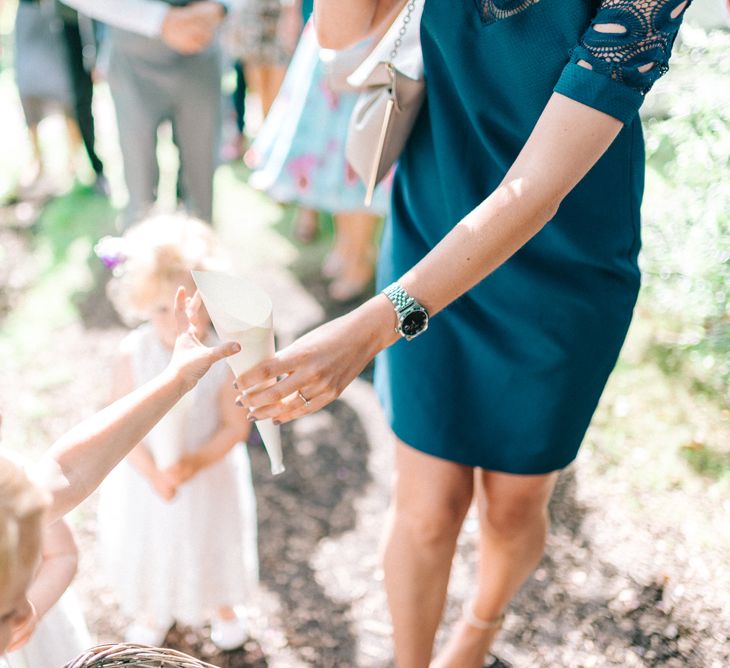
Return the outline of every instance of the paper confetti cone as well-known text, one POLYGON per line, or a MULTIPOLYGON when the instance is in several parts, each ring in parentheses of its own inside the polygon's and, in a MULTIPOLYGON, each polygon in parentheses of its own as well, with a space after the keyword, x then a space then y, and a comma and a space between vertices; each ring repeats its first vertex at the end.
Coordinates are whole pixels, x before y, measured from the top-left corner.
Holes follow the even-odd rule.
MULTIPOLYGON (((248 370, 258 363, 273 356, 275 351, 271 300, 263 290, 248 280, 219 272, 192 271, 192 275, 219 338, 223 341, 237 341, 241 346, 241 352, 226 358, 236 377, 248 370)), ((272 474, 281 474, 284 470, 280 432, 278 427, 270 420, 263 420, 256 423, 259 432, 270 459, 272 474)))

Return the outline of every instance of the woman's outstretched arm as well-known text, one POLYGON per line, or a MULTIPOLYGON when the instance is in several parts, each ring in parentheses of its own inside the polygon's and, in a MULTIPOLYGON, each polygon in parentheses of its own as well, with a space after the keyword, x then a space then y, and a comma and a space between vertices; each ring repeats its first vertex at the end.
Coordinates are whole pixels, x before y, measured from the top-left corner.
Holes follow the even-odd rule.
MULTIPOLYGON (((666 71, 673 44, 689 0, 658 0, 654 3, 626 0, 619 12, 613 0, 603 0, 568 62, 530 137, 498 188, 460 222, 422 260, 399 280, 403 287, 434 315, 506 261, 552 218, 564 198, 607 150, 625 123, 631 122, 653 82, 666 71)), ((272 358, 237 379, 243 391, 241 401, 255 419, 270 418, 283 422, 320 408, 334 399, 379 351, 396 341, 395 315, 389 301, 380 294, 350 314, 312 331, 272 358), (309 399, 305 405, 297 391, 309 399)), ((337 10, 337 0, 319 0, 321 19, 333 22, 326 27, 335 30, 340 19, 347 30, 365 29, 380 3, 352 0, 349 11, 337 10)))
MULTIPOLYGON (((554 215, 562 200, 584 176, 608 148, 623 126, 619 120, 555 92, 551 98, 523 149, 498 188, 453 228, 431 252, 401 278, 400 284, 433 315, 437 313, 497 268, 542 228, 554 215)), ((395 313, 389 300, 382 295, 377 295, 354 311, 307 334, 274 357, 239 377, 236 384, 243 390, 242 401, 255 419, 271 418, 285 422, 322 407, 337 397, 377 353, 397 340, 395 313), (306 407, 296 391, 300 391, 312 402, 306 407), (284 377, 266 389, 260 385, 284 377)))
POLYGON ((314 19, 318 40, 322 47, 332 49, 343 49, 353 45, 372 33, 390 17, 391 21, 404 4, 404 0, 348 0, 344 2, 340 0, 315 0, 314 7, 314 19))
POLYGON ((71 510, 93 492, 107 475, 172 407, 186 392, 190 390, 215 362, 240 350, 239 343, 227 343, 214 348, 207 348, 199 342, 190 323, 190 318, 201 303, 196 295, 186 312, 185 291, 181 288, 176 296, 175 307, 178 335, 172 359, 166 370, 160 375, 86 420, 60 438, 52 447, 34 472, 34 479, 52 494, 52 502, 46 517, 46 523, 52 522, 71 510))

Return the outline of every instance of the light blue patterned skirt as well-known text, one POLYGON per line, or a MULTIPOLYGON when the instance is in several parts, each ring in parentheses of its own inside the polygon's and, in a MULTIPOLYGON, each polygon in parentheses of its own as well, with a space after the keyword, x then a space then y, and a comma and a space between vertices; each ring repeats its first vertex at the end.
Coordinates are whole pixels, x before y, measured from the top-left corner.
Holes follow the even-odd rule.
POLYGON ((345 145, 349 121, 358 94, 334 92, 328 84, 326 65, 319 58, 320 50, 311 21, 305 28, 279 94, 258 136, 246 156, 246 162, 255 169, 249 182, 252 186, 266 192, 275 200, 330 213, 370 211, 385 216, 389 206, 392 177, 387 177, 376 190, 371 208, 364 205, 365 187, 345 160, 345 145))

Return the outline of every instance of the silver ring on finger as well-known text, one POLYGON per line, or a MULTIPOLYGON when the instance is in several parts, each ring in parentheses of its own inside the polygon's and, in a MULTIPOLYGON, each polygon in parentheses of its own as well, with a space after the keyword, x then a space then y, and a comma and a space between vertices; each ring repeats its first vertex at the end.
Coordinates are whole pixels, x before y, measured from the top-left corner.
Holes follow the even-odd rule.
POLYGON ((298 391, 297 393, 304 403, 304 407, 309 407, 311 403, 311 401, 305 397, 301 391, 298 391))

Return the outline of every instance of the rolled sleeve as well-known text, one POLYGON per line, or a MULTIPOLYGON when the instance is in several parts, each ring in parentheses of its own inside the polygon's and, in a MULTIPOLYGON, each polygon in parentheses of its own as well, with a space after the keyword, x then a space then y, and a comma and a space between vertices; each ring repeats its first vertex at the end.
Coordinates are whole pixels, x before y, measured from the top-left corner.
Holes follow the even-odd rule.
POLYGON ((554 91, 606 113, 625 123, 632 120, 652 86, 668 69, 672 48, 690 0, 601 0, 592 21, 570 54, 570 62, 566 65, 554 91))
POLYGON ((640 91, 636 90, 617 80, 573 62, 569 62, 565 67, 554 89, 558 93, 603 112, 627 124, 632 120, 643 102, 644 96, 640 91))

